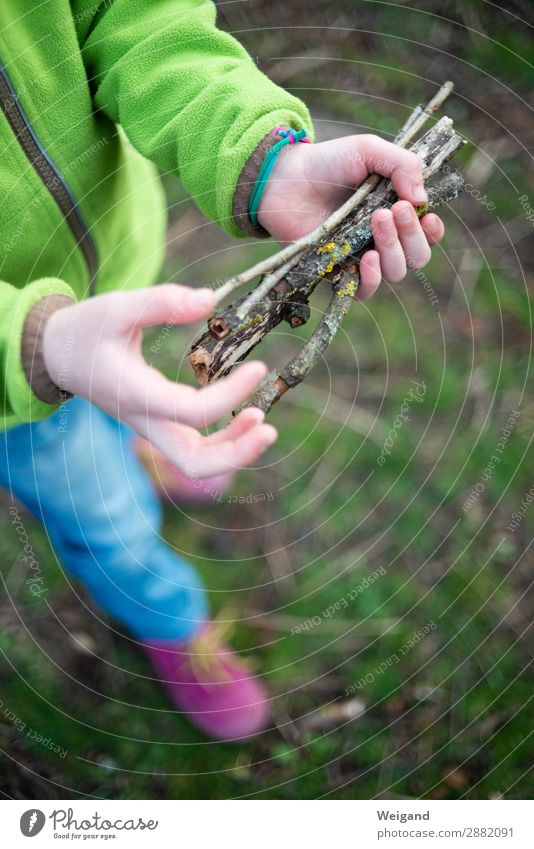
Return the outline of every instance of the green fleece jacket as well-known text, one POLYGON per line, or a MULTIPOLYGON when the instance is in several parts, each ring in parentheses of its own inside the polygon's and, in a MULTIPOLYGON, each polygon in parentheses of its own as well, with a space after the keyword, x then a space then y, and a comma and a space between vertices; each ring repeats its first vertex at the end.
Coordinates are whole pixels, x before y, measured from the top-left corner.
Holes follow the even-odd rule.
POLYGON ((23 363, 22 351, 36 342, 40 327, 29 328, 28 315, 37 314, 39 327, 47 313, 37 308, 55 295, 79 300, 95 293, 150 285, 155 279, 163 256, 165 211, 158 170, 177 175, 200 209, 235 237, 252 231, 246 212, 252 186, 266 151, 275 140, 271 130, 279 124, 312 130, 308 110, 299 100, 267 80, 235 38, 216 29, 214 3, 199 0, 2 0, 0 15, 0 374, 3 427, 45 417, 56 409, 60 399, 36 390, 39 367, 23 363))

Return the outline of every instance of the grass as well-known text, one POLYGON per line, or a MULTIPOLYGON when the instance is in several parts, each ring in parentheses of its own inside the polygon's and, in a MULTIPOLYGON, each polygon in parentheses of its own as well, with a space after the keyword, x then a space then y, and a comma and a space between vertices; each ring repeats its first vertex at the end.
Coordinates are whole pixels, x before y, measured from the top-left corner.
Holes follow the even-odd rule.
MULTIPOLYGON (((125 637, 98 623, 69 587, 50 550, 44 530, 25 517, 35 554, 47 571, 49 606, 29 597, 17 547, 5 510, 0 544, 7 591, 1 605, 0 646, 4 654, 0 714, 0 790, 10 797, 193 798, 522 798, 531 792, 528 586, 533 506, 513 530, 508 529, 533 481, 531 447, 534 406, 527 393, 533 332, 528 290, 532 282, 532 260, 524 247, 529 228, 516 197, 526 191, 526 167, 521 145, 526 109, 504 86, 526 98, 528 83, 522 27, 482 4, 425 4, 432 14, 374 4, 355 4, 318 2, 308 18, 316 34, 292 29, 296 12, 291 4, 246 4, 257 29, 239 36, 269 70, 284 56, 322 45, 327 55, 344 58, 310 71, 305 66, 286 83, 306 95, 323 136, 365 127, 392 134, 410 105, 428 94, 428 79, 456 78, 460 91, 448 110, 471 141, 462 164, 471 181, 497 205, 493 212, 467 194, 446 213, 447 237, 424 272, 439 299, 434 307, 415 276, 353 309, 339 337, 307 383, 274 408, 271 418, 281 435, 260 469, 240 474, 233 490, 244 502, 166 509, 164 533, 171 544, 190 554, 205 579, 217 615, 236 623, 233 644, 256 664, 274 694, 276 728, 243 747, 210 743, 174 713, 162 692, 149 680, 150 670, 125 637), (424 385, 382 466, 376 462, 414 380, 424 385), (513 410, 521 411, 490 474, 486 471, 513 410), (337 26, 324 30, 335 4, 337 26), (257 493, 272 493, 270 501, 254 502, 257 493), (465 501, 484 484, 468 508, 465 501), (424 46, 412 51, 410 39, 424 46)), ((272 247, 231 241, 209 226, 200 240, 179 234, 203 222, 176 181, 167 181, 172 233, 163 279, 213 281, 245 267, 272 247)), ((167 373, 191 379, 183 359, 192 330, 181 330, 167 336, 157 362, 167 373)), ((310 328, 293 333, 284 327, 268 339, 260 353, 274 367, 284 362, 310 328)), ((237 4, 222 21, 230 29, 248 29, 237 4)), ((315 298, 315 320, 326 302, 326 292, 315 298)))

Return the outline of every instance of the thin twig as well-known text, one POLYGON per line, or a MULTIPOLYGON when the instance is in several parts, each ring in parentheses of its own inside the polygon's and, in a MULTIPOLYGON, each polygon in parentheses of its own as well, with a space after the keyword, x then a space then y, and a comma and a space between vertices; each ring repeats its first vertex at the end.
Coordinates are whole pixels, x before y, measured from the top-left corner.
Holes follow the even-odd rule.
POLYGON ((452 81, 446 81, 423 109, 421 106, 416 107, 395 138, 394 143, 402 147, 411 141, 424 125, 427 119, 437 111, 452 92, 454 88, 452 81), (404 144, 401 143, 401 139, 405 139, 404 144))
MULTIPOLYGON (((368 195, 378 184, 382 178, 377 174, 372 174, 359 188, 346 203, 342 206, 321 225, 306 236, 294 243, 299 245, 299 254, 303 254, 306 249, 317 243, 321 242, 352 212, 359 207, 368 195)), ((237 318, 243 320, 252 308, 261 301, 281 278, 273 273, 261 282, 240 305, 236 311, 237 318)))
MULTIPOLYGON (((261 284, 253 292, 253 294, 260 293, 258 299, 252 303, 249 298, 249 306, 246 311, 257 302, 266 294, 273 289, 276 284, 285 277, 287 273, 293 269, 295 265, 299 262, 303 255, 304 249, 286 262, 278 267, 263 278, 261 284)), ((244 309, 247 302, 245 301, 237 314, 241 317, 240 312, 244 309)))
POLYGON ((359 276, 355 263, 352 268, 344 271, 340 281, 334 285, 332 297, 324 314, 310 338, 299 353, 290 360, 275 380, 267 381, 260 388, 244 405, 258 407, 265 412, 269 411, 274 403, 286 392, 300 383, 311 370, 331 343, 350 307, 359 283, 359 276))

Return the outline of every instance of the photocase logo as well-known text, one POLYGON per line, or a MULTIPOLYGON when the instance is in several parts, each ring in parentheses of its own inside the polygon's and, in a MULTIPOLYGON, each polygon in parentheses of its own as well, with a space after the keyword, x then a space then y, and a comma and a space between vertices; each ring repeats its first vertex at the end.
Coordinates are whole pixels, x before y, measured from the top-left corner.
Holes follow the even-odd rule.
POLYGON ((41 810, 35 809, 30 809, 22 814, 20 821, 20 828, 23 835, 28 837, 32 837, 38 834, 42 829, 46 820, 45 815, 41 810))

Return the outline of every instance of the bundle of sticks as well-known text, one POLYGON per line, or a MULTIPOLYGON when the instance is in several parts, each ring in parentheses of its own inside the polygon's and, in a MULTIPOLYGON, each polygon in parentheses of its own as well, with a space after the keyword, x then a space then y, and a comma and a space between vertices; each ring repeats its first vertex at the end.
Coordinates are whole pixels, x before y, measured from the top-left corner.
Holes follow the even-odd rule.
MULTIPOLYGON (((310 315, 309 298, 320 283, 328 281, 332 288, 331 299, 319 323, 300 351, 276 374, 268 378, 248 401, 246 406, 257 406, 267 413, 281 396, 304 380, 333 340, 354 300, 359 281, 358 268, 362 254, 373 246, 370 218, 377 209, 391 206, 398 198, 389 180, 373 173, 345 203, 317 229, 263 261, 227 281, 216 291, 218 304, 239 288, 259 278, 257 287, 210 318, 207 330, 192 346, 189 359, 199 382, 204 385, 227 375, 235 365, 245 359, 270 331, 285 320, 293 329, 306 323, 310 315)), ((416 141, 417 136, 426 122, 440 107, 453 89, 452 82, 445 82, 426 106, 417 106, 395 138, 394 143, 417 153, 423 161, 423 175, 425 182, 432 177, 437 178, 427 187, 428 203, 415 208, 419 216, 454 200, 462 189, 464 182, 460 172, 451 170, 447 163, 465 142, 454 130, 452 120, 445 116, 416 141)))

